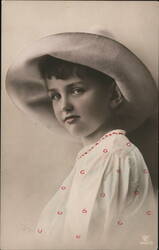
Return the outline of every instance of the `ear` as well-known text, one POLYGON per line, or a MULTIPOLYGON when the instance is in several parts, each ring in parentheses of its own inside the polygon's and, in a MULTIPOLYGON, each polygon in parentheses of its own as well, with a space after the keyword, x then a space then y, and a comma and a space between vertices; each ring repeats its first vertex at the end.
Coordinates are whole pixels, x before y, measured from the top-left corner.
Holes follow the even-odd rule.
POLYGON ((113 109, 117 108, 122 102, 123 101, 123 97, 120 90, 116 84, 114 85, 113 86, 112 91, 111 95, 112 93, 110 100, 110 107, 113 109))

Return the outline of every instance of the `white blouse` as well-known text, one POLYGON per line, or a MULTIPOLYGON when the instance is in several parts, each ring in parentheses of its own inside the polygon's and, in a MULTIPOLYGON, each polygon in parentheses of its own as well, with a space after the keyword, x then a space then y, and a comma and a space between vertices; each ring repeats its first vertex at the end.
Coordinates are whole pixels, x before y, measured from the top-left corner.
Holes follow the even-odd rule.
POLYGON ((149 172, 142 155, 136 146, 132 144, 125 135, 125 131, 121 130, 114 130, 105 135, 92 145, 86 146, 78 153, 74 167, 69 175, 60 187, 58 191, 45 207, 42 213, 36 230, 39 239, 46 243, 52 249, 62 248, 75 249, 80 248, 89 249, 135 249, 155 249, 155 214, 156 216, 153 189, 149 172))

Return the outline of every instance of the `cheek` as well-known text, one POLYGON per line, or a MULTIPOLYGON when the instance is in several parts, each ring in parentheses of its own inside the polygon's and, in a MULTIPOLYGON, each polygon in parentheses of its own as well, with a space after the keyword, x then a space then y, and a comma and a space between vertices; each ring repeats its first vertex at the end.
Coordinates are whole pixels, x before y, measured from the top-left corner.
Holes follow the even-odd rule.
POLYGON ((55 117, 59 122, 60 120, 59 111, 58 110, 58 106, 57 105, 52 103, 52 109, 55 117))
POLYGON ((104 119, 107 111, 108 111, 108 104, 106 99, 104 98, 97 98, 96 96, 93 98, 87 98, 84 100, 82 100, 81 105, 80 107, 83 112, 83 114, 90 118, 95 120, 99 118, 100 119, 104 119))

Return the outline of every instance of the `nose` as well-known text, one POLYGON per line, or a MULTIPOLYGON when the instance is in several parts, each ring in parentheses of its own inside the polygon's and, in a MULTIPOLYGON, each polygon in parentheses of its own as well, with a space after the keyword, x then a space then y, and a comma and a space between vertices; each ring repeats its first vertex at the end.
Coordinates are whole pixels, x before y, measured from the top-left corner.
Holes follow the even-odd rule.
POLYGON ((65 96, 65 98, 64 96, 61 100, 61 110, 65 112, 71 112, 73 109, 73 105, 69 99, 69 98, 65 96))

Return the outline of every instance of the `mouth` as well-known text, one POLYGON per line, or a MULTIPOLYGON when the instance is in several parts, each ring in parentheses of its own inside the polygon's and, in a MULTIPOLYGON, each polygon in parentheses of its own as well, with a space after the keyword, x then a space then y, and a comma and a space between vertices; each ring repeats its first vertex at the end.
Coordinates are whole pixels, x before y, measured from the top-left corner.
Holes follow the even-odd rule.
POLYGON ((73 115, 71 116, 69 116, 64 119, 64 122, 70 124, 72 124, 76 122, 80 117, 81 116, 73 115))

